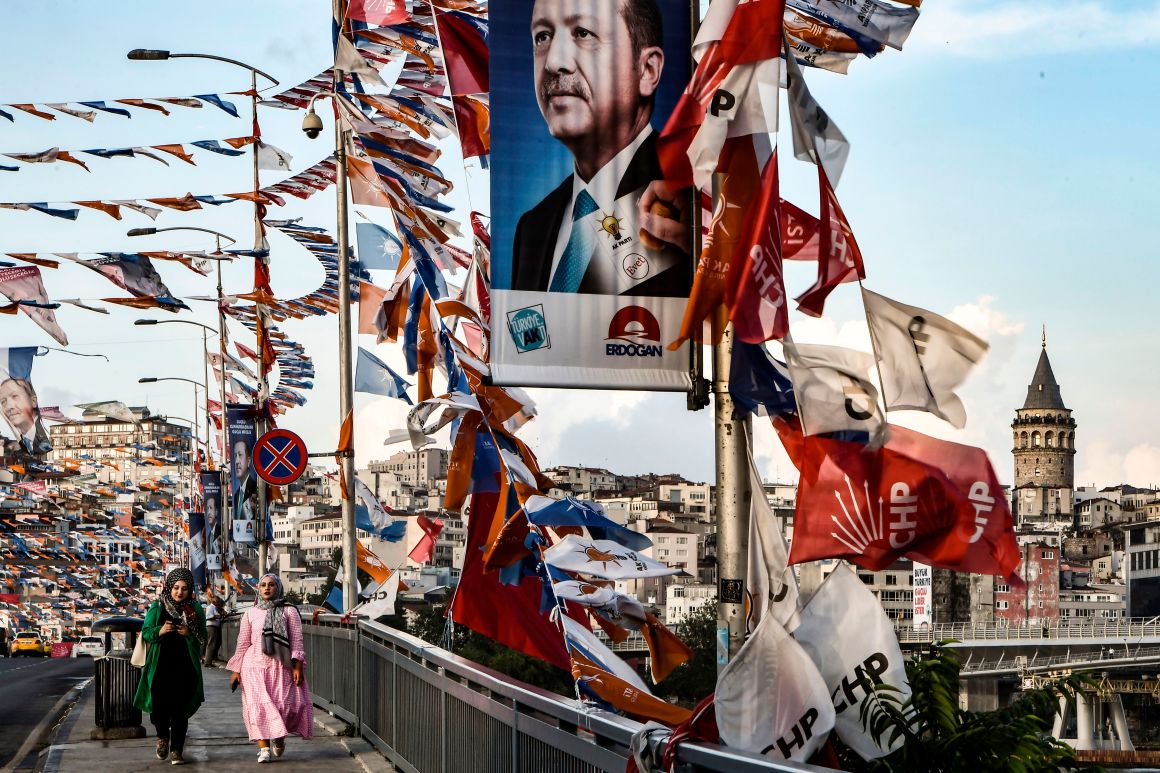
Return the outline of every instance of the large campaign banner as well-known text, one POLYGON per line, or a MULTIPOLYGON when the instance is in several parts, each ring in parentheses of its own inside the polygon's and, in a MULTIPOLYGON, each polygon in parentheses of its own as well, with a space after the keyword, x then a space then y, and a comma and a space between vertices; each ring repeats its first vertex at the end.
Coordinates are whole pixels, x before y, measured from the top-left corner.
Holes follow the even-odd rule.
POLYGON ((657 136, 689 78, 690 4, 682 0, 492 0, 490 30, 492 174, 492 312, 491 373, 495 383, 540 386, 685 390, 690 386, 688 346, 671 351, 665 346, 677 337, 695 266, 691 191, 671 191, 664 185, 656 150, 657 136))
POLYGON ((193 573, 195 586, 199 589, 205 588, 207 583, 206 571, 207 567, 206 540, 206 520, 204 512, 190 511, 188 515, 188 535, 189 561, 191 572, 193 573))
POLYGON ((203 506, 206 534, 207 566, 216 563, 218 571, 221 567, 221 555, 223 551, 222 540, 223 531, 222 526, 223 502, 222 479, 220 470, 200 473, 203 496, 203 506))
POLYGON ((38 396, 30 378, 37 347, 20 347, 15 348, 0 348, 0 414, 3 418, 0 428, 5 453, 18 456, 24 455, 42 457, 53 449, 49 435, 42 420, 38 396))
POLYGON ((232 504, 232 536, 235 543, 255 543, 255 520, 258 514, 257 476, 253 464, 253 447, 256 441, 255 406, 247 404, 229 404, 226 411, 230 446, 230 465, 232 504))

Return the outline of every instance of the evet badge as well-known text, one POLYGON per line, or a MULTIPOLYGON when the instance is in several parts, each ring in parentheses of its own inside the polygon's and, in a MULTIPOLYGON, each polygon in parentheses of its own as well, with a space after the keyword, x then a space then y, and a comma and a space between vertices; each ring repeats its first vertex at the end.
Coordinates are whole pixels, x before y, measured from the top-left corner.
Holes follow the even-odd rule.
POLYGON ((508 313, 508 328, 518 352, 521 353, 550 348, 550 341, 542 305, 537 305, 513 311, 508 313))
POLYGON ((611 320, 609 326, 605 351, 606 356, 659 357, 663 354, 660 344, 660 326, 652 312, 641 306, 627 306, 617 311, 611 320), (625 343, 611 343, 618 340, 625 343), (646 341, 654 344, 645 344, 646 341))

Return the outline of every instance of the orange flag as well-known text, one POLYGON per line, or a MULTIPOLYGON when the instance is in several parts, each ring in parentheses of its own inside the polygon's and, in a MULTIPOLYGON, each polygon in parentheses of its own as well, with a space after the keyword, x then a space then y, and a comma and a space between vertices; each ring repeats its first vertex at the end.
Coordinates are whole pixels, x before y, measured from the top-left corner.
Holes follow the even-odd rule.
POLYGON ((577 653, 572 652, 572 676, 587 689, 594 693, 601 699, 633 718, 644 721, 653 720, 672 727, 685 721, 692 715, 689 710, 668 703, 637 688, 625 681, 600 668, 577 653))
POLYGON ((349 155, 347 161, 348 180, 352 199, 355 204, 372 206, 391 207, 391 202, 383 189, 383 183, 372 163, 349 155))
POLYGON ((90 208, 96 209, 105 213, 117 220, 121 220, 120 206, 110 203, 102 201, 75 201, 71 203, 90 208))
POLYGON ((667 677, 672 670, 692 657, 692 650, 657 618, 652 614, 646 612, 646 620, 640 629, 650 654, 651 675, 654 682, 658 683, 667 677))

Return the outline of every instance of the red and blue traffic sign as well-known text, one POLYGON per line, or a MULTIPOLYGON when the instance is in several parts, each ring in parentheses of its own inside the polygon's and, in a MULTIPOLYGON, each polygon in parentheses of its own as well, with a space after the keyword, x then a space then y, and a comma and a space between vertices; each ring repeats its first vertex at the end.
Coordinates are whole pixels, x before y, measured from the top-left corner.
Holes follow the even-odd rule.
POLYGON ((259 476, 271 485, 286 485, 295 481, 300 477, 306 468, 308 456, 304 441, 297 434, 285 429, 273 429, 262 435, 255 443, 253 454, 256 470, 259 476))

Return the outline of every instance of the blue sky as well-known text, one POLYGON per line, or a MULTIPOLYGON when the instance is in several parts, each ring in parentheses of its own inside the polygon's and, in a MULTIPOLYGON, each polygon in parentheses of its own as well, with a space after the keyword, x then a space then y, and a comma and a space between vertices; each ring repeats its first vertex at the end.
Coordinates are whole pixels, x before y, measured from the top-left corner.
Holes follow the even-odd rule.
MULTIPOLYGON (((1066 401, 1077 418, 1077 483, 1160 483, 1159 421, 1153 403, 1160 363, 1154 295, 1160 263, 1152 231, 1160 169, 1153 147, 1160 110, 1160 2, 929 0, 904 51, 855 62, 849 76, 807 71, 810 88, 853 144, 838 194, 862 248, 871 289, 956 318, 991 342, 992 352, 963 390, 969 418, 964 432, 911 413, 891 418, 926 431, 983 446, 991 453, 1002 481, 1011 479, 1009 420, 1022 401, 1038 355, 1040 326, 1047 324, 1049 352, 1066 401)), ((128 62, 123 54, 135 46, 211 52, 248 61, 291 86, 325 69, 329 55, 329 1, 173 4, 8 1, 0 102, 89 100, 225 92, 249 85, 243 71, 205 61, 128 62)), ((681 395, 538 390, 541 416, 523 432, 544 463, 584 463, 625 472, 676 471, 703 481, 712 477, 712 429, 709 411, 687 415, 681 395)), ((132 327, 138 312, 113 308, 107 318, 67 307, 58 313, 77 351, 108 354, 110 362, 54 353, 37 361, 34 377, 45 405, 113 399, 187 416, 191 399, 188 384, 137 385, 142 375, 200 377, 199 332, 190 326, 132 327)), ((249 188, 249 159, 208 158, 201 152, 197 167, 123 159, 90 161, 91 174, 67 164, 45 165, 0 177, 0 201, 26 201, 167 196, 236 191, 249 188)), ((214 228, 249 241, 250 208, 240 203, 214 211, 162 214, 155 224, 131 212, 120 222, 86 209, 74 224, 35 213, 0 212, 2 252, 207 248, 213 245, 196 233, 127 240, 128 227, 187 225, 214 228)), ((51 124, 26 115, 0 125, 0 153, 156 144, 245 135, 250 125, 213 109, 176 109, 168 119, 135 111, 132 120, 101 114, 92 125, 63 115, 51 124)), ((287 415, 282 425, 301 432, 314 451, 332 449, 337 408, 334 316, 283 326, 313 354, 319 375, 308 405, 287 415)), ((868 345, 856 287, 843 287, 829 301, 826 320, 791 319, 797 339, 868 345)), ((302 113, 265 110, 260 114, 266 140, 292 153, 296 172, 327 154, 333 136, 307 141, 298 129, 302 113)), ((322 281, 316 261, 287 239, 272 235, 274 287, 281 295, 303 295, 322 281)), ((360 463, 384 455, 380 437, 403 424, 404 409, 389 399, 358 396, 360 463)), ((75 266, 44 272, 50 296, 93 298, 124 294, 97 275, 75 266)), ((813 167, 786 159, 781 166, 786 197, 816 212, 813 167)), ((11 346, 53 343, 26 318, 0 318, 0 341, 11 346)), ((333 227, 333 193, 271 213, 333 227)), ((790 478, 790 467, 766 427, 757 426, 757 452, 769 477, 790 478)), ((159 269, 177 294, 211 293, 211 282, 168 263, 159 269)), ((249 267, 228 268, 226 290, 249 290, 249 267)), ((808 267, 794 265, 787 278, 793 295, 812 281, 808 267)), ((460 162, 446 155, 441 166, 464 182, 460 162)), ((487 189, 477 173, 470 186, 476 207, 487 189)), ((201 304, 192 319, 211 322, 210 310, 201 304)), ((397 355, 384 346, 375 352, 398 365, 397 355)), ((277 172, 262 172, 264 185, 281 179, 277 172)))

